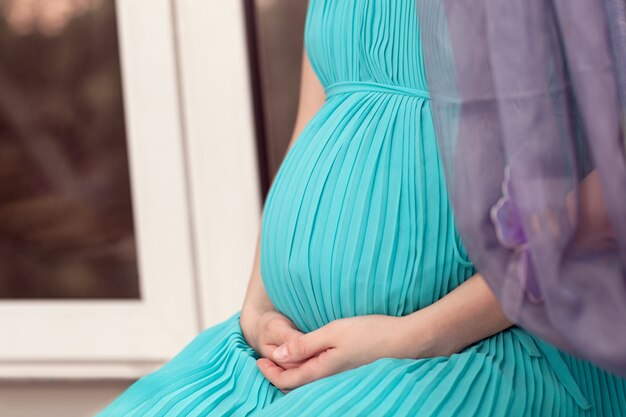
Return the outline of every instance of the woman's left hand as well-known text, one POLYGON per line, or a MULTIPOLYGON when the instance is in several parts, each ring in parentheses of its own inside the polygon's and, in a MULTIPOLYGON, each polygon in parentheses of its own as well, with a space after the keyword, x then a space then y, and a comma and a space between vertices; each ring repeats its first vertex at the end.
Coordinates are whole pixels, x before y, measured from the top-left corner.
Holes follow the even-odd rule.
POLYGON ((410 329, 414 336, 415 324, 408 321, 415 319, 408 316, 399 317, 380 315, 366 315, 335 320, 318 329, 294 338, 274 350, 273 359, 263 358, 257 359, 257 365, 264 376, 278 388, 285 392, 310 382, 344 371, 364 365, 385 357, 400 358, 417 358, 425 346, 417 346, 417 340, 428 341, 428 336, 416 339, 407 335, 410 329), (302 362, 299 366, 286 369, 287 364, 302 362))

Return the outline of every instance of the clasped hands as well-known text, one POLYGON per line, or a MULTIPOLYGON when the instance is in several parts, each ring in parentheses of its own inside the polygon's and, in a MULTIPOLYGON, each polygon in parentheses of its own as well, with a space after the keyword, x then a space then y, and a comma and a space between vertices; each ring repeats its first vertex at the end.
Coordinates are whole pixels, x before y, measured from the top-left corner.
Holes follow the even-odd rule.
POLYGON ((370 363, 380 358, 416 358, 428 356, 433 347, 431 335, 424 326, 420 326, 415 314, 400 317, 381 315, 368 315, 337 319, 309 333, 302 333, 287 317, 276 311, 270 311, 262 314, 258 319, 251 334, 247 337, 250 344, 259 354, 257 365, 261 373, 274 385, 282 391, 286 392, 313 381, 370 363))

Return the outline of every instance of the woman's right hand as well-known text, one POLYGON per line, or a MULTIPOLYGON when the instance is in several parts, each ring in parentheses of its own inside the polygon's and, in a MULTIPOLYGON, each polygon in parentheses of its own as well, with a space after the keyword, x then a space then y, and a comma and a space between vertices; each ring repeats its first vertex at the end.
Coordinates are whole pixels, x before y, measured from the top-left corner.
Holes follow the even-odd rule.
MULTIPOLYGON (((262 357, 271 359, 273 352, 277 347, 302 334, 290 319, 276 310, 265 289, 260 271, 260 231, 259 233, 255 256, 246 294, 240 313, 240 325, 245 341, 262 357)), ((299 364, 290 364, 290 368, 299 364)))
MULTIPOLYGON (((276 347, 297 336, 302 334, 297 328, 292 321, 277 311, 269 298, 264 286, 260 270, 260 250, 261 234, 259 229, 256 250, 251 274, 241 312, 240 323, 245 341, 263 357, 271 358, 276 347)), ((306 52, 303 48, 298 108, 293 133, 284 155, 288 153, 306 126, 325 103, 326 97, 325 90, 310 62, 306 52)), ((284 364, 290 368, 299 364, 284 364)))
MULTIPOLYGON (((241 321, 242 332, 245 340, 260 356, 272 360, 274 350, 279 346, 303 334, 291 320, 276 310, 269 310, 252 317, 241 321)), ((296 367, 301 363, 297 363, 280 364, 284 369, 296 367)))

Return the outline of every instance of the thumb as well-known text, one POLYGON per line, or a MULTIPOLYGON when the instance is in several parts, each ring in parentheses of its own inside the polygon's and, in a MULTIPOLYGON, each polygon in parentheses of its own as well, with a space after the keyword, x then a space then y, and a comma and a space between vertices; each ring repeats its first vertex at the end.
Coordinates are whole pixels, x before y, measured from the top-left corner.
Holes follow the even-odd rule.
POLYGON ((314 356, 332 347, 328 333, 323 327, 312 332, 298 336, 289 340, 274 350, 273 355, 274 360, 278 362, 289 363, 302 361, 314 356))

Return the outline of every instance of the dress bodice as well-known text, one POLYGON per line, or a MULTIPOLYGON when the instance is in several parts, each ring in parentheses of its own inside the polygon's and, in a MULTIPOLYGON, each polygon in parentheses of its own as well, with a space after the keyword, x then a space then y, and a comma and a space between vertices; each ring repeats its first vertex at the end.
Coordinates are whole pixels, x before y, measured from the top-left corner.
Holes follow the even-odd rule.
POLYGON ((317 0, 310 0, 308 8, 304 36, 304 45, 311 64, 325 89, 336 83, 357 82, 367 82, 426 91, 426 77, 421 56, 420 38, 415 0, 361 0, 357 1, 317 0))

